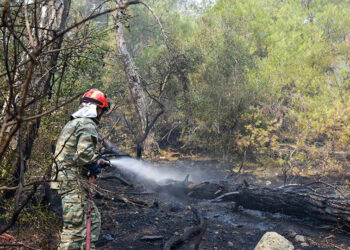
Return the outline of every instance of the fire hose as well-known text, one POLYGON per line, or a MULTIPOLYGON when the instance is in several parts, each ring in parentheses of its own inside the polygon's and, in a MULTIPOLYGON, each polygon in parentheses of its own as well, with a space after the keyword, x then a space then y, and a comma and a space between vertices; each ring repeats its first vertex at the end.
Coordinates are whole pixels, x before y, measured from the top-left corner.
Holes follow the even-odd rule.
POLYGON ((92 175, 90 178, 90 184, 88 196, 88 204, 87 213, 86 220, 87 218, 86 227, 86 250, 90 250, 91 242, 91 224, 92 206, 92 192, 91 187, 94 181, 95 177, 95 176, 92 175))
MULTIPOLYGON (((87 213, 86 218, 86 250, 90 250, 91 246, 91 226, 92 208, 93 210, 92 203, 92 186, 95 179, 95 175, 91 175, 89 184, 90 184, 88 195, 87 213)), ((116 146, 113 143, 106 139, 103 139, 102 142, 103 142, 104 150, 105 151, 101 152, 104 157, 110 158, 131 157, 130 155, 122 151, 116 146)), ((109 166, 113 166, 110 164, 109 162, 109 166)))

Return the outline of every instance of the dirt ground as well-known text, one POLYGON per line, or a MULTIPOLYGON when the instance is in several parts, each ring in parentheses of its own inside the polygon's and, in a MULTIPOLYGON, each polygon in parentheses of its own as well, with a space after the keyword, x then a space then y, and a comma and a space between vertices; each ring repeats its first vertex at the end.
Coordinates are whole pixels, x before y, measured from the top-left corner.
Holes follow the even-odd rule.
MULTIPOLYGON (((316 221, 295 218, 281 214, 274 214, 240 208, 236 209, 232 202, 214 203, 204 200, 174 197, 167 194, 155 192, 146 188, 141 183, 137 183, 132 187, 122 185, 117 179, 96 181, 98 185, 110 198, 97 196, 95 200, 102 214, 102 230, 97 249, 162 249, 167 240, 174 235, 181 235, 190 227, 199 223, 192 210, 196 208, 207 222, 207 228, 200 242, 199 249, 253 249, 265 232, 274 231, 282 235, 292 242, 296 249, 339 249, 350 250, 350 234, 328 225, 323 225, 316 221), (128 199, 127 203, 120 201, 120 197, 128 199), (111 200, 113 196, 119 198, 111 200)), ((158 160, 152 164, 160 168, 170 168, 180 170, 184 175, 189 174, 192 181, 196 183, 207 181, 220 183, 222 181, 239 183, 244 179, 251 183, 262 185, 279 185, 284 178, 273 171, 268 172, 264 171, 258 176, 247 171, 244 175, 227 176, 233 166, 225 166, 216 161, 186 159, 173 161, 158 160)), ((194 244, 200 240, 198 236, 176 247, 179 249, 194 249, 194 244)), ((305 178, 293 179, 297 182, 306 182, 305 178)))
MULTIPOLYGON (((325 225, 313 220, 296 218, 277 213, 275 214, 237 207, 233 202, 226 202, 214 203, 207 200, 196 199, 188 197, 170 195, 166 193, 156 191, 143 182, 135 181, 133 187, 124 185, 118 179, 105 179, 106 176, 111 176, 111 172, 105 171, 96 182, 98 191, 94 199, 102 215, 102 229, 97 249, 141 249, 150 250, 163 249, 165 243, 173 236, 181 235, 192 226, 196 226, 199 222, 193 211, 198 210, 207 223, 207 228, 202 237, 196 236, 180 245, 175 249, 196 249, 195 245, 199 243, 199 249, 226 249, 249 250, 254 248, 265 232, 274 231, 282 235, 292 242, 296 249, 333 249, 350 250, 350 233, 329 225, 325 225)), ((231 174, 232 165, 225 165, 215 160, 190 158, 182 159, 167 157, 167 159, 157 159, 149 163, 165 171, 176 171, 184 177, 189 173, 191 182, 200 183, 207 181, 214 183, 242 183, 245 179, 248 183, 271 186, 279 186, 283 184, 284 177, 279 170, 259 168, 247 168, 243 174, 231 174)), ((32 249, 46 249, 50 240, 54 246, 58 239, 58 230, 53 230, 46 239, 42 238, 41 233, 33 232, 30 227, 17 232, 15 228, 7 232, 26 245, 33 247, 32 249)), ((291 176, 287 178, 288 183, 308 183, 321 180, 330 183, 349 183, 350 177, 343 174, 324 175, 320 176, 316 174, 307 176, 301 174, 297 176, 291 176)), ((17 248, 0 248, 4 249, 31 249, 21 247, 17 248)), ((0 239, 0 243, 6 243, 6 241, 0 239)))

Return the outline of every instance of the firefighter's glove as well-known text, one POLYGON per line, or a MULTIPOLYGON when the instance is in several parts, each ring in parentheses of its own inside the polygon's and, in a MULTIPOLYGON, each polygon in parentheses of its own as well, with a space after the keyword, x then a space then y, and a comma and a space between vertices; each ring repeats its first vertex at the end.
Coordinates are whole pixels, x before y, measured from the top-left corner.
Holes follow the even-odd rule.
POLYGON ((103 168, 111 166, 111 164, 110 160, 106 159, 108 158, 102 157, 97 161, 98 166, 99 164, 101 168, 103 168))
POLYGON ((97 175, 101 173, 101 166, 97 163, 92 163, 86 166, 88 173, 87 171, 87 176, 89 177, 93 176, 97 177, 97 175))

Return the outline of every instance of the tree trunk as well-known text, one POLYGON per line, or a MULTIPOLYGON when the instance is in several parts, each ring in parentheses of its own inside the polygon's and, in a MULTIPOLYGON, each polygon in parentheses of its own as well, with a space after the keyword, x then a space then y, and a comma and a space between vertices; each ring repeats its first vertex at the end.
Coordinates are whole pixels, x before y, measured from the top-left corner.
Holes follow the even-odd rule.
MULTIPOLYGON (((113 16, 115 28, 115 36, 118 49, 118 52, 121 56, 124 69, 129 85, 130 92, 133 99, 135 110, 138 118, 139 124, 138 129, 138 133, 137 137, 141 138, 145 132, 149 122, 149 105, 146 98, 146 95, 141 82, 141 79, 136 66, 128 50, 124 37, 124 25, 122 21, 123 15, 122 11, 117 11, 113 16)), ((143 151, 147 154, 151 155, 158 151, 158 145, 154 138, 154 133, 150 132, 146 138, 143 143, 143 151)), ((122 1, 118 0, 118 4, 122 4, 122 1)))
POLYGON ((276 213, 281 213, 302 218, 312 218, 322 222, 340 227, 346 230, 350 230, 350 197, 341 197, 338 195, 329 195, 317 193, 307 186, 297 185, 293 185, 282 187, 273 188, 254 185, 249 185, 246 181, 244 185, 229 185, 225 186, 208 182, 197 184, 175 181, 170 184, 156 187, 156 192, 165 192, 179 198, 184 197, 190 197, 200 199, 209 199, 214 202, 223 201, 233 201, 238 205, 240 205, 247 209, 251 209, 276 213))

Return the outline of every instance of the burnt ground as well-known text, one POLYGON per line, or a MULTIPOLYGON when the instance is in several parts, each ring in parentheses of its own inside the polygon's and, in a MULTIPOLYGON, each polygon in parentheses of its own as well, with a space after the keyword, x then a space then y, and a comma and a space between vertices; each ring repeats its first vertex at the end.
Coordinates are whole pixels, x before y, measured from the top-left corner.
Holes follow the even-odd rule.
MULTIPOLYGON (((146 188, 140 182, 131 187, 123 185, 116 179, 104 180, 99 179, 97 183, 100 193, 108 194, 104 196, 98 195, 95 201, 102 215, 102 231, 97 249, 162 249, 167 240, 174 235, 181 235, 190 227, 199 223, 193 212, 194 207, 199 211, 208 224, 207 229, 203 235, 199 249, 253 249, 265 232, 274 231, 282 235, 292 242, 296 249, 350 249, 350 237, 349 233, 313 220, 295 218, 281 214, 275 214, 245 209, 241 207, 237 208, 233 202, 212 203, 206 200, 202 200, 185 197, 176 197, 163 193, 155 192, 146 188), (296 234, 304 236, 305 240, 297 242, 296 234), (157 239, 142 239, 146 236, 151 236, 157 239), (128 200, 121 201, 121 196, 128 200)), ((279 186, 284 178, 273 171, 258 176, 249 173, 227 177, 227 173, 231 170, 232 166, 225 166, 216 161, 208 160, 187 160, 157 161, 153 164, 161 168, 169 168, 178 170, 185 175, 189 173, 193 182, 197 183, 207 181, 219 183, 223 181, 239 183, 245 180, 251 183, 279 186)), ((194 244, 199 240, 198 236, 176 247, 179 249, 193 249, 194 244)), ((307 178, 303 177, 298 178, 292 177, 294 182, 307 182, 307 178)))

